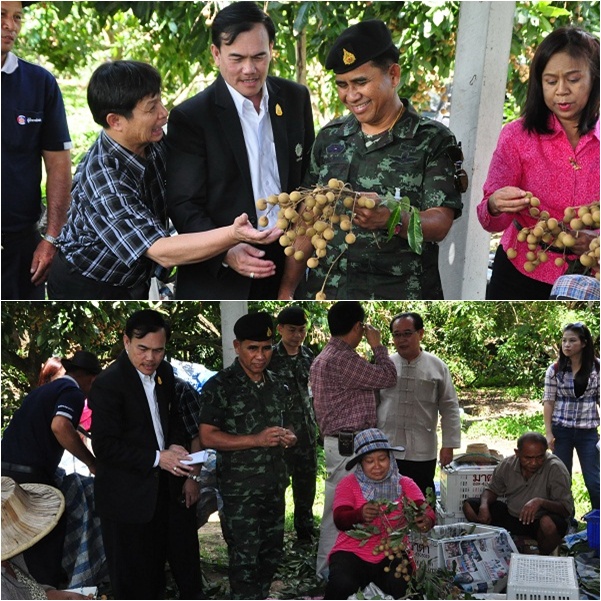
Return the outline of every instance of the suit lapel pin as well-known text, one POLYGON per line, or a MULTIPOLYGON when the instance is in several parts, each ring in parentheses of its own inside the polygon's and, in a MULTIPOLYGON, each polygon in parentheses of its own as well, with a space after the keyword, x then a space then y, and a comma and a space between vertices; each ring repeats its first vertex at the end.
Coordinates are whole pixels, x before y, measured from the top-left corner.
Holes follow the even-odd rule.
POLYGON ((162 380, 160 376, 157 376, 157 383, 160 385, 162 385, 162 380))
POLYGON ((281 117, 283 115, 283 111, 280 105, 278 104, 276 104, 275 108, 275 112, 277 116, 281 117))
POLYGON ((301 144, 297 144, 297 145, 295 148, 295 152, 297 157, 299 158, 302 156, 303 148, 301 144))

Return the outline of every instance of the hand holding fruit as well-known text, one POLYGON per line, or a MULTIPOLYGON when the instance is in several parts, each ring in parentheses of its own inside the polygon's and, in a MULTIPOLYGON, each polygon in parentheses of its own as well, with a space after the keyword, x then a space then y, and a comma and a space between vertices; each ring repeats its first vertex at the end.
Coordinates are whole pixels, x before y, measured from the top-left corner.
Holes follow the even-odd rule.
POLYGON ((390 216, 390 209, 380 205, 380 200, 378 195, 374 193, 361 193, 366 202, 365 206, 357 206, 355 209, 354 223, 361 228, 372 231, 386 229, 387 223, 390 216), (373 205, 368 201, 373 201, 373 205))
POLYGON ((235 219, 232 225, 233 231, 233 235, 235 239, 241 242, 246 242, 260 244, 270 244, 278 239, 283 234, 282 230, 275 228, 261 231, 254 228, 250 222, 247 214, 244 213, 235 219))
POLYGON ((380 511, 377 503, 369 502, 362 506, 362 511, 363 519, 365 523, 371 523, 378 515, 380 511))
POLYGON ((418 528, 420 532, 425 532, 429 531, 433 527, 433 523, 431 518, 425 514, 422 513, 415 516, 415 523, 418 528))
POLYGON ((527 196, 527 192, 516 187, 508 186, 495 191, 488 199, 488 209, 490 214, 494 216, 498 216, 502 213, 518 213, 530 204, 531 199, 527 196))

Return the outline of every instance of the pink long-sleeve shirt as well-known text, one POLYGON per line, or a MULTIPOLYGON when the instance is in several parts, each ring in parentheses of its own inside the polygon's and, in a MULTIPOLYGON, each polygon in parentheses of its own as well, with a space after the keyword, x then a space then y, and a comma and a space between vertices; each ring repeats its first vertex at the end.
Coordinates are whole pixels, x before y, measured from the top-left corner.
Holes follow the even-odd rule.
POLYGON ((545 135, 530 133, 524 129, 522 119, 507 124, 501 132, 489 169, 488 176, 483 188, 484 196, 477 208, 478 219, 485 230, 491 232, 504 231, 501 242, 504 249, 517 248, 518 255, 512 262, 521 273, 536 280, 552 284, 566 271, 567 266, 557 267, 553 262, 559 255, 550 252, 549 262, 539 264, 533 273, 527 273, 523 266, 526 261, 527 243, 516 242, 518 230, 512 222, 515 217, 522 226, 533 227, 539 219, 529 216, 528 208, 516 214, 503 213, 493 217, 488 210, 488 199, 498 189, 508 186, 514 186, 530 192, 542 201, 539 209, 548 211, 550 216, 562 221, 565 207, 586 205, 600 200, 600 137, 598 120, 594 130, 581 137, 576 148, 573 149, 558 119, 552 114, 550 124, 553 133, 545 135))

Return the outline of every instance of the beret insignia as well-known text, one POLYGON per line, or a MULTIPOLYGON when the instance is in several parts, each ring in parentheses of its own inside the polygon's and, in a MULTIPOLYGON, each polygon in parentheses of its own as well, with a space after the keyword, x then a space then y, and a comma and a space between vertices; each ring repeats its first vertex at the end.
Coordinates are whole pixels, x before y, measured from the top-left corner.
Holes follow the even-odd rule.
POLYGON ((356 60, 356 58, 354 54, 350 52, 343 48, 343 61, 345 65, 352 65, 356 60))

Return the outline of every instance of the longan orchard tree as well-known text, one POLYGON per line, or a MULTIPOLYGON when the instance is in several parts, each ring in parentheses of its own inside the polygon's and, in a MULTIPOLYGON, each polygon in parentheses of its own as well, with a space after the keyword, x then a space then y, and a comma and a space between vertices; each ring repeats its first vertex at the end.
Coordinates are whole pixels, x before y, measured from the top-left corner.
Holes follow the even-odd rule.
MULTIPOLYGON (((152 62, 163 74, 165 96, 169 105, 188 97, 214 78, 214 68, 210 55, 210 25, 217 9, 229 4, 229 0, 213 1, 104 2, 88 1, 40 2, 27 9, 26 25, 17 46, 20 55, 35 61, 47 60, 59 76, 85 79, 91 70, 104 60, 126 58, 152 62)), ((460 2, 381 2, 361 1, 339 2, 285 2, 260 2, 276 23, 277 35, 272 73, 307 83, 313 93, 318 125, 342 110, 329 76, 321 66, 333 41, 348 25, 364 19, 379 18, 387 23, 401 51, 402 78, 400 87, 403 95, 411 98, 420 111, 446 110, 452 79, 460 2)), ((580 25, 598 36, 599 30, 599 2, 517 2, 508 78, 506 117, 515 116, 523 102, 529 62, 536 48, 546 33, 561 25, 580 25)))
MULTIPOLYGON (((364 302, 367 321, 382 331, 384 344, 393 349, 388 327, 392 316, 404 311, 416 311, 423 315, 425 325, 424 348, 435 353, 447 363, 458 387, 521 386, 540 389, 546 368, 557 356, 562 327, 567 323, 581 320, 589 326, 597 349, 599 344, 599 318, 598 303, 571 302, 482 302, 474 301, 452 302, 404 301, 400 302, 364 302)), ((1 325, 2 425, 6 424, 22 398, 35 384, 41 364, 51 355, 68 356, 79 348, 97 353, 105 365, 113 360, 122 349, 121 336, 127 317, 137 309, 149 307, 165 311, 172 324, 173 332, 169 346, 169 356, 200 363, 214 370, 222 368, 220 303, 214 302, 167 302, 157 303, 127 302, 4 302, 1 306, 1 325)), ((309 316, 310 326, 306 342, 317 354, 328 340, 327 312, 332 302, 304 302, 304 306, 309 316)), ((249 311, 268 311, 274 316, 289 303, 275 301, 249 302, 249 311)), ((358 350, 370 357, 369 346, 361 344, 358 350)))

